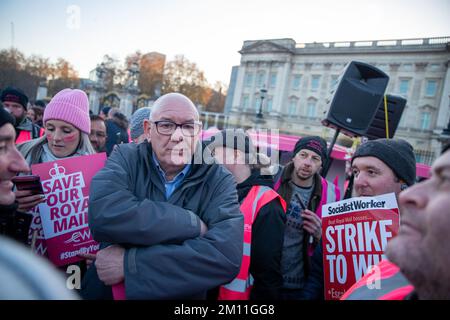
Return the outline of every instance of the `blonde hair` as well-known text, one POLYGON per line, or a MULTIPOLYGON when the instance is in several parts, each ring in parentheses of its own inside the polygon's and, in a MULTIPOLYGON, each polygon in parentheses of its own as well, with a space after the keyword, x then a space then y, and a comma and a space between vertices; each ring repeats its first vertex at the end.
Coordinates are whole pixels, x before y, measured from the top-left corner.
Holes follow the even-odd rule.
MULTIPOLYGON (((35 164, 39 163, 41 157, 43 152, 43 145, 48 142, 46 136, 42 136, 42 137, 28 141, 18 145, 17 147, 26 160, 30 156, 30 160, 29 164, 35 164)), ((90 142, 88 134, 84 132, 80 131, 80 141, 78 146, 75 152, 83 154, 94 154, 95 151, 90 142)))

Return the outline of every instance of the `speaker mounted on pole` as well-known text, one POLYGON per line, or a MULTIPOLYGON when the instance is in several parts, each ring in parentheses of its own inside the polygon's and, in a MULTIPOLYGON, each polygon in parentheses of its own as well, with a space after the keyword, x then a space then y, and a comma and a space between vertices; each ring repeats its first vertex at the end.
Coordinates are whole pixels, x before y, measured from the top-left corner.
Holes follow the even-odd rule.
POLYGON ((321 122, 325 126, 334 128, 351 137, 364 135, 367 131, 374 118, 385 92, 389 80, 389 76, 379 69, 366 63, 355 61, 351 61, 344 70, 340 77, 336 86, 330 93, 331 97, 327 100, 328 106, 328 112, 326 118, 321 122))

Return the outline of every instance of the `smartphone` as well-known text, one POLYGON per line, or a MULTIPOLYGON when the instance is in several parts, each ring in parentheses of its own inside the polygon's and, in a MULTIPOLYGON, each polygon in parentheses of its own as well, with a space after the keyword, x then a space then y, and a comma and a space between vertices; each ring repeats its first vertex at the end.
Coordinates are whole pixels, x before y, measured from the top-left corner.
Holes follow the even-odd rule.
POLYGON ((36 175, 29 175, 25 176, 16 176, 11 179, 12 181, 15 185, 18 191, 19 190, 30 190, 35 194, 44 194, 44 192, 40 181, 40 177, 36 175))

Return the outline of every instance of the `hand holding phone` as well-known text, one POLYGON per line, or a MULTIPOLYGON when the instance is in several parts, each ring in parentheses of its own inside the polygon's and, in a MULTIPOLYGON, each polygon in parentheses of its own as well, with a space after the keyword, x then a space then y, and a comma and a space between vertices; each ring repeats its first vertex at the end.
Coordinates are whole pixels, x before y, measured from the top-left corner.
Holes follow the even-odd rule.
POLYGON ((15 183, 16 189, 15 193, 16 195, 16 200, 19 204, 18 211, 27 211, 31 209, 37 205, 45 201, 45 197, 42 186, 40 182, 40 177, 38 176, 28 175, 30 176, 17 176, 11 179, 15 183))
POLYGON ((30 190, 32 195, 37 194, 44 194, 44 192, 42 186, 40 182, 40 177, 36 175, 28 175, 26 176, 16 176, 11 179, 12 181, 15 185, 17 190, 21 191, 26 190, 30 190))

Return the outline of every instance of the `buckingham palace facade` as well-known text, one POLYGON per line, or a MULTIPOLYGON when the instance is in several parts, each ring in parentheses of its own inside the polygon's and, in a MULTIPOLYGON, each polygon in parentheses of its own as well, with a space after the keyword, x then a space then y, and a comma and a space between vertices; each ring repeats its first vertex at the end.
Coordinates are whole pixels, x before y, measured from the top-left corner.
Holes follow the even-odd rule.
POLYGON ((281 133, 300 135, 319 135, 330 140, 334 132, 320 124, 327 111, 326 99, 347 63, 354 60, 368 63, 384 71, 390 77, 386 94, 400 95, 408 100, 398 128, 395 137, 407 139, 415 148, 418 161, 430 164, 439 153, 442 143, 447 137, 450 114, 450 37, 435 38, 315 43, 297 43, 292 39, 278 39, 245 41, 240 51, 241 57, 240 65, 233 68, 225 108, 230 126, 248 128, 255 127, 255 115, 262 109, 263 126, 267 128, 278 128, 281 133))

